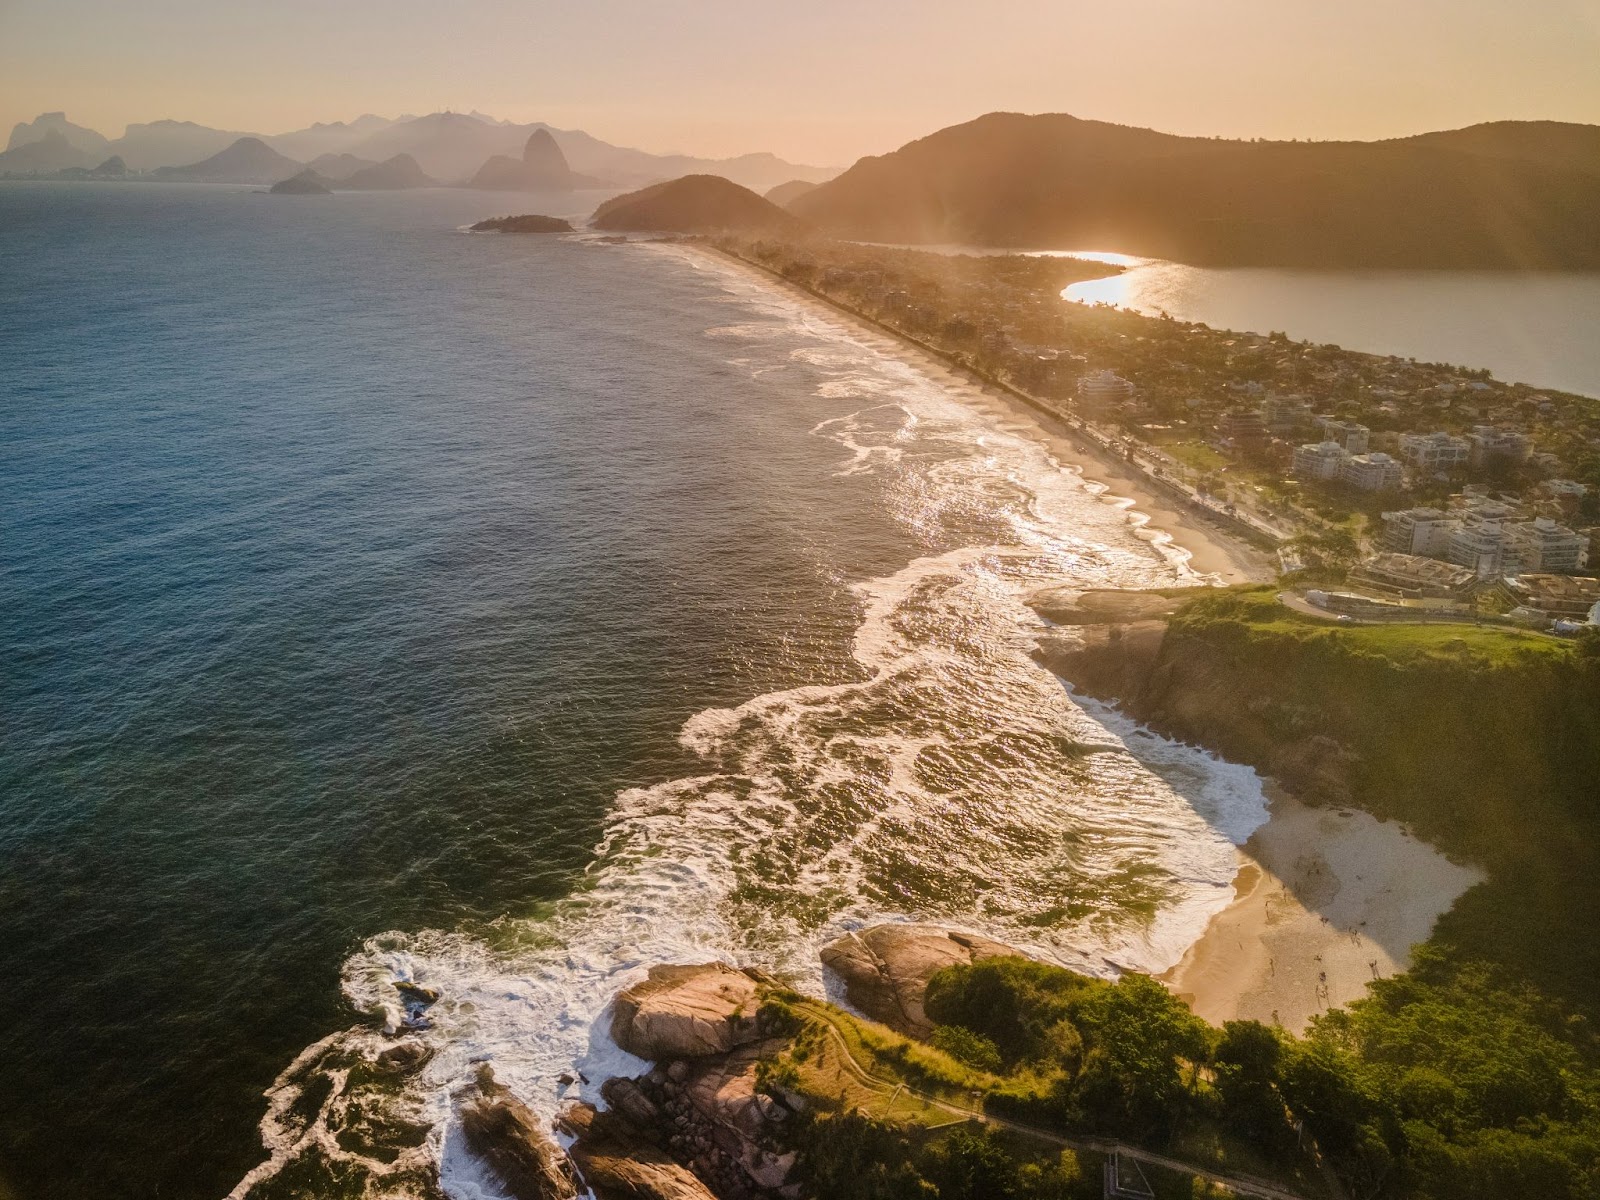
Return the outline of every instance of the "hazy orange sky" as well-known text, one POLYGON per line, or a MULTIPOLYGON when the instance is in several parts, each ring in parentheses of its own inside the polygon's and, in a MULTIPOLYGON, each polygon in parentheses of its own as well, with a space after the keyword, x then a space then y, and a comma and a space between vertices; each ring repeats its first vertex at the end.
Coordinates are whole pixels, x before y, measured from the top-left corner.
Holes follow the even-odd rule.
POLYGON ((716 156, 766 148, 798 161, 839 165, 990 110, 1058 111, 1183 133, 1232 136, 1374 138, 1506 118, 1600 122, 1600 0, 999 0, 818 0, 774 5, 757 0, 256 0, 0 0, 0 120, 5 128, 50 109, 116 137, 127 122, 176 117, 234 130, 275 134, 316 121, 451 108, 580 128, 620 144, 716 156))

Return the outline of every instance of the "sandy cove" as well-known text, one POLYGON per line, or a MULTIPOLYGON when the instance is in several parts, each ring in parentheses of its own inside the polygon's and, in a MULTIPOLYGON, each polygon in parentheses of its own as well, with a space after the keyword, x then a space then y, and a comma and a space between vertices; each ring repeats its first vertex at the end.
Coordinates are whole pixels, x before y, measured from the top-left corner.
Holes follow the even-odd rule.
POLYGON ((1371 981, 1406 970, 1412 947, 1428 938, 1437 919, 1470 887, 1484 879, 1482 871, 1455 863, 1396 824, 1356 810, 1308 807, 1269 782, 1270 817, 1241 848, 1233 902, 1212 919, 1205 933, 1161 979, 1212 1025, 1239 1018, 1279 1024, 1301 1034, 1312 1016, 1362 997, 1371 981))

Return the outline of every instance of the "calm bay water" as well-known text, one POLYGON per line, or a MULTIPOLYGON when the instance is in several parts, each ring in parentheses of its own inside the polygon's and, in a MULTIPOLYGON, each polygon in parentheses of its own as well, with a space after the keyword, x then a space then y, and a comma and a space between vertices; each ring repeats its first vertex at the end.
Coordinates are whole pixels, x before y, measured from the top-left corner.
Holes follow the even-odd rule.
POLYGON ((228 188, 0 185, 0 655, 0 956, 10 1003, 0 1038, 0 1183, 27 1197, 426 1194, 439 1170, 451 1196, 493 1195, 458 1144, 448 1096, 481 1058, 545 1114, 574 1064, 595 1080, 628 1065, 594 1028, 607 998, 654 960, 720 957, 760 963, 821 989, 814 949, 842 929, 882 916, 930 916, 988 931, 1089 969, 1168 966, 1230 894, 1233 848, 1264 816, 1255 776, 1080 708, 1028 654, 1041 627, 1021 599, 1039 585, 1138 586, 1191 580, 1177 557, 1055 460, 1032 421, 717 261, 669 247, 459 234, 496 205, 468 192, 281 199, 228 188), (423 1072, 399 1084, 350 1072, 393 1042, 405 979, 437 989, 423 1072))
POLYGON ((1135 264, 1121 276, 1075 284, 1064 294, 1081 302, 1105 302, 1151 314, 1165 312, 1178 319, 1202 322, 1216 328, 1268 332, 1280 329, 1294 338, 1341 345, 1347 348, 1491 370, 1498 378, 1600 398, 1600 274, 1427 271, 1346 271, 1200 268, 1174 263, 1133 260, 1135 264))

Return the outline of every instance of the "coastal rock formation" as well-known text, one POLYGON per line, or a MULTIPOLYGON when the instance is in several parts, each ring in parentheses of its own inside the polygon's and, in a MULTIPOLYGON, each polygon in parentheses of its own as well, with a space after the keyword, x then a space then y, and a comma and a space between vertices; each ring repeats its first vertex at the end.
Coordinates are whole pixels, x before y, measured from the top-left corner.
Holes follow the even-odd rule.
POLYGON ((590 223, 594 228, 606 230, 694 233, 723 231, 798 236, 809 230, 807 224, 766 199, 720 176, 690 175, 608 200, 597 209, 590 223))
POLYGON ((592 1105, 577 1103, 566 1109, 558 1120, 558 1128, 576 1139, 568 1152, 587 1186, 599 1200, 718 1200, 714 1193, 687 1167, 673 1160, 619 1112, 599 1112, 592 1105))
POLYGON ((757 1039, 758 984, 751 976, 720 963, 696 965, 659 965, 651 968, 647 979, 624 990, 615 999, 611 1032, 617 1044, 630 1053, 649 1060, 692 1058, 725 1053, 757 1039))
POLYGON ((308 168, 296 175, 275 183, 269 190, 271 194, 308 195, 331 195, 332 191, 327 181, 316 172, 308 168))
POLYGON ((89 172, 92 178, 119 178, 128 174, 128 169, 123 159, 117 155, 112 155, 89 172))
POLYGON ((473 224, 470 229, 475 232, 537 233, 559 233, 574 232, 572 225, 566 219, 534 214, 489 218, 473 224))
POLYGON ((849 1002, 868 1016, 912 1037, 927 1038, 934 1029, 922 1006, 929 980, 937 971, 950 966, 965 965, 987 958, 1017 956, 1020 950, 989 939, 923 925, 882 925, 844 936, 825 947, 820 954, 825 967, 843 982, 849 1002))
POLYGON ((578 1195, 578 1188, 566 1156, 544 1129, 538 1117, 494 1078, 492 1069, 486 1065, 480 1068, 476 1082, 457 1097, 462 1131, 473 1152, 489 1166, 515 1200, 571 1200, 578 1195))
POLYGON ((336 182, 343 181, 358 171, 378 164, 350 153, 325 153, 311 160, 307 166, 324 178, 336 182))

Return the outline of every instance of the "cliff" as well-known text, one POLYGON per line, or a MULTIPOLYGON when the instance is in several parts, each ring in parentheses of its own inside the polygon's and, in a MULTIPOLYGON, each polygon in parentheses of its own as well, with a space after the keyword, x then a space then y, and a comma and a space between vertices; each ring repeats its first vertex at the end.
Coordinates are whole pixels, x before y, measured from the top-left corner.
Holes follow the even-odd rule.
POLYGON ((1596 269, 1600 263, 1600 126, 1510 122, 1382 142, 1250 142, 1184 137, 1055 114, 994 113, 922 138, 884 156, 864 158, 841 176, 790 202, 795 212, 828 232, 865 240, 1113 250, 1199 264, 1261 266, 1596 269))
POLYGON ((1588 922, 1600 912, 1600 787, 1600 655, 1544 635, 1461 625, 1340 626, 1292 613, 1268 590, 1207 592, 1180 606, 1169 620, 1106 625, 1055 638, 1042 650, 1046 663, 1085 693, 1114 702, 1157 730, 1255 766, 1312 803, 1347 804, 1405 823, 1430 842, 1489 867, 1491 882, 1467 895, 1439 929, 1464 954, 1501 961, 1552 990, 1578 997, 1600 973, 1600 944, 1588 922))

